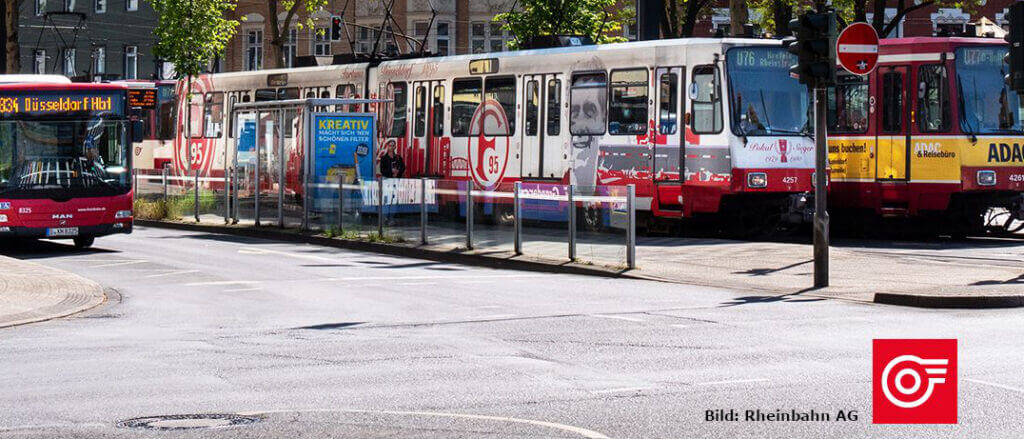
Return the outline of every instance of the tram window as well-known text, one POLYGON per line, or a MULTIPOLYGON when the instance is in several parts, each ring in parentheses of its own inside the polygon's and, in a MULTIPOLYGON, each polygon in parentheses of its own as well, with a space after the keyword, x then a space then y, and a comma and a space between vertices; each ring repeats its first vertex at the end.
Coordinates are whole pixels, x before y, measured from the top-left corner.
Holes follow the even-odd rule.
POLYGON ((175 108, 177 104, 173 86, 160 86, 158 89, 159 102, 158 107, 159 116, 158 127, 158 138, 161 140, 170 140, 175 138, 175 108))
POLYGON ((470 135, 470 127, 473 115, 481 102, 482 92, 482 81, 478 78, 469 78, 465 79, 457 79, 453 81, 453 88, 451 118, 451 132, 452 136, 456 136, 465 137, 470 135))
POLYGON ((192 96, 189 107, 189 134, 190 138, 199 138, 203 137, 203 105, 204 95, 196 93, 192 96))
POLYGON ((837 84, 833 89, 829 89, 827 97, 828 107, 828 129, 830 133, 865 133, 868 127, 869 101, 868 82, 859 78, 852 78, 851 82, 837 84))
POLYGON ((503 108, 507 122, 507 127, 503 127, 496 123, 490 118, 485 118, 484 129, 484 134, 490 136, 500 136, 513 135, 515 132, 516 90, 515 77, 507 76, 509 77, 490 77, 485 79, 485 95, 486 99, 492 99, 498 102, 503 108))
POLYGON ((919 88, 918 105, 919 129, 923 132, 941 132, 948 131, 951 125, 950 104, 948 89, 948 79, 945 66, 941 65, 924 65, 918 68, 918 78, 919 88))
POLYGON ((255 95, 255 102, 261 102, 272 101, 277 99, 277 89, 257 89, 255 95))
MULTIPOLYGON (((336 92, 335 97, 339 99, 349 99, 354 98, 355 94, 355 89, 354 85, 350 84, 344 84, 336 86, 336 92)), ((357 106, 355 105, 337 105, 334 111, 357 111, 357 106)))
POLYGON ((404 137, 406 133, 406 117, 408 101, 407 90, 407 84, 404 82, 393 82, 389 84, 389 94, 393 100, 392 124, 390 137, 404 137))
POLYGON ((890 71, 882 74, 883 100, 882 108, 883 116, 882 130, 886 132, 898 132, 902 131, 903 98, 903 73, 890 71))
POLYGON ((415 92, 415 105, 414 136, 419 138, 425 136, 426 128, 426 87, 422 86, 417 86, 415 92))
POLYGON ((242 95, 242 97, 241 101, 244 103, 250 102, 250 97, 248 93, 246 93, 242 95))
POLYGON ((223 117, 224 94, 220 92, 216 93, 206 93, 203 117, 204 125, 204 137, 209 138, 217 138, 221 137, 223 117))
POLYGON ((659 132, 662 134, 675 134, 677 130, 678 116, 677 112, 678 92, 678 75, 674 73, 663 73, 659 80, 659 132))
POLYGON ((307 89, 306 93, 305 94, 305 98, 309 99, 310 98, 316 98, 316 91, 313 89, 307 89))
POLYGON ((557 79, 550 79, 547 85, 547 106, 545 114, 547 119, 547 136, 556 136, 560 134, 561 98, 561 80, 557 79))
POLYGON ((322 99, 326 99, 330 98, 330 93, 329 89, 325 89, 327 88, 324 89, 320 91, 320 96, 318 96, 322 99))
POLYGON ((530 136, 536 136, 538 132, 539 101, 538 81, 534 80, 527 81, 526 89, 525 116, 524 125, 525 135, 530 136))
POLYGON ((438 137, 443 136, 444 124, 444 111, 445 87, 441 85, 434 86, 434 88, 432 108, 433 106, 433 136, 438 137))
POLYGON ((708 65, 696 67, 693 71, 693 79, 690 92, 692 115, 692 131, 697 134, 712 134, 721 132, 723 128, 721 96, 716 67, 708 65))
POLYGON ((607 81, 605 72, 573 74, 570 92, 570 134, 575 135, 601 135, 605 133, 607 114, 607 81))
POLYGON ((299 89, 294 87, 288 88, 282 88, 278 90, 278 100, 286 100, 299 99, 300 95, 299 89))
POLYGON ((648 108, 648 72, 645 68, 628 70, 612 71, 611 76, 609 110, 609 133, 615 135, 641 135, 647 132, 648 108))

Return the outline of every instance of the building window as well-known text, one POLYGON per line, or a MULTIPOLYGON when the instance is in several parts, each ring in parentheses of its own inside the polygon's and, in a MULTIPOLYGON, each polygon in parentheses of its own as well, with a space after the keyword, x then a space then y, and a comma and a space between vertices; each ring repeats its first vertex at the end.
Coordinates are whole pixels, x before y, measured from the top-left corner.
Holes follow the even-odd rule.
MULTIPOLYGON (((895 28, 887 35, 882 38, 899 38, 903 37, 903 26, 907 17, 903 17, 895 28)), ((892 22, 896 15, 896 8, 885 8, 884 13, 884 24, 887 25, 892 22)), ((873 23, 874 13, 870 12, 866 14, 866 19, 868 23, 873 23)))
POLYGON ((65 12, 74 12, 75 8, 75 0, 64 0, 64 8, 65 12))
POLYGON ((958 8, 938 8, 937 12, 930 14, 931 19, 935 35, 944 36, 959 36, 964 34, 965 30, 965 26, 970 20, 970 15, 958 8))
POLYGON ((94 47, 92 51, 93 70, 93 74, 104 74, 105 72, 106 61, 105 54, 105 47, 94 47))
POLYGON ((624 33, 624 37, 631 41, 637 40, 638 36, 638 28, 637 19, 633 18, 625 25, 623 29, 624 33))
POLYGON ((362 26, 359 30, 356 48, 356 52, 362 54, 369 54, 375 41, 378 32, 376 30, 372 30, 362 26))
POLYGON ((46 72, 46 51, 41 49, 36 49, 34 53, 33 74, 42 74, 46 72))
POLYGON ((138 50, 137 46, 126 46, 124 52, 124 79, 137 79, 138 75, 138 50))
POLYGON ((35 14, 38 16, 43 15, 46 11, 46 0, 36 0, 35 3, 35 14))
POLYGON ((399 53, 398 48, 396 44, 396 38, 391 25, 386 25, 384 29, 384 34, 381 39, 384 41, 385 53, 391 55, 396 55, 399 53))
POLYGON ((437 43, 436 49, 438 54, 445 56, 450 54, 450 22, 438 22, 436 31, 437 35, 436 39, 437 43))
POLYGON ((471 53, 500 52, 505 50, 506 37, 501 23, 473 22, 470 27, 471 41, 471 53))
POLYGON ((502 28, 502 24, 492 22, 489 26, 489 47, 491 52, 499 52, 504 51, 505 43, 505 32, 502 28))
POLYGON ((94 12, 98 14, 106 13, 107 4, 107 0, 94 0, 94 12))
POLYGON ((473 22, 470 29, 471 39, 471 53, 482 53, 486 52, 486 27, 484 22, 473 22))
POLYGON ((263 61, 263 30, 249 30, 247 36, 245 54, 245 70, 258 70, 262 69, 263 61))
POLYGON ((289 30, 289 31, 283 47, 283 55, 285 67, 289 68, 293 67, 297 52, 297 29, 293 28, 289 30))
POLYGON ((125 2, 127 12, 128 11, 137 11, 138 9, 138 0, 126 0, 126 4, 125 2))
POLYGON ((313 39, 312 37, 313 44, 312 53, 316 56, 327 56, 331 55, 330 27, 315 27, 313 30, 313 39))
POLYGON ((414 36, 421 37, 426 36, 428 32, 429 23, 425 21, 416 21, 413 26, 414 30, 414 36))
POLYGON ((71 48, 72 49, 65 49, 63 58, 64 64, 64 74, 67 76, 74 76, 76 72, 75 73, 76 56, 75 49, 71 48))

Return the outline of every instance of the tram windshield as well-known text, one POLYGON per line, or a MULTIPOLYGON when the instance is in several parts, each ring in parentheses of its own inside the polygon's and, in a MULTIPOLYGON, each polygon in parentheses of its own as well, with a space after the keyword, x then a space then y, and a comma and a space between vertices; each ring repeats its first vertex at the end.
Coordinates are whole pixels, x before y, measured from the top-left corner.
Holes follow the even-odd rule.
POLYGON ((956 70, 961 129, 967 134, 983 134, 1018 133, 1022 131, 1021 116, 1021 103, 1016 93, 1009 89, 1003 80, 1007 70, 1003 59, 1008 50, 1005 46, 976 46, 972 47, 961 47, 956 50, 956 70))
POLYGON ((732 131, 738 136, 807 135, 811 134, 810 99, 805 86, 789 76, 789 67, 797 63, 796 57, 781 47, 740 47, 731 49, 726 53, 727 70, 729 82, 732 131))

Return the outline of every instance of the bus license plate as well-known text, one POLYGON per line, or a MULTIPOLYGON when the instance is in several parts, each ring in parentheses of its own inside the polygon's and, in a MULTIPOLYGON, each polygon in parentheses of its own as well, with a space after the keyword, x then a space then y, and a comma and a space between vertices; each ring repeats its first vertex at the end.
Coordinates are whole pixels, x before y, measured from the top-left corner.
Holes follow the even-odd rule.
POLYGON ((47 237, 57 237, 78 236, 78 227, 72 227, 70 228, 51 228, 47 229, 47 237))

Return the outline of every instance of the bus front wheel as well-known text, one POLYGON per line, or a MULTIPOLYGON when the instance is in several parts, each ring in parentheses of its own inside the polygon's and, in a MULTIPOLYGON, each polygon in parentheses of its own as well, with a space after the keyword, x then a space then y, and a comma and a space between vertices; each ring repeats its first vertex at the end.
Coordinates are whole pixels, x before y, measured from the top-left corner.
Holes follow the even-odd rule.
POLYGON ((83 249, 91 247, 94 243, 96 237, 89 236, 87 237, 78 237, 73 240, 74 244, 76 248, 83 249))

